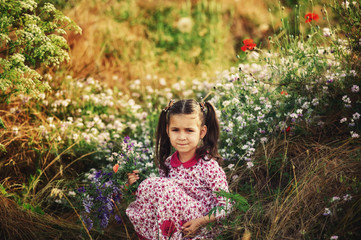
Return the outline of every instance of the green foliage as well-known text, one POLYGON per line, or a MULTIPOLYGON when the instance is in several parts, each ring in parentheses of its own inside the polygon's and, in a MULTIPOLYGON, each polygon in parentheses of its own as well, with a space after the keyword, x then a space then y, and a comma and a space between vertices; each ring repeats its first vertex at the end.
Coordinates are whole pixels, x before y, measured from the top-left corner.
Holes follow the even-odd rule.
MULTIPOLYGON (((40 206, 36 205, 37 206, 34 206, 30 203, 26 202, 30 199, 26 199, 22 198, 24 196, 12 193, 8 193, 5 187, 0 183, 0 194, 8 198, 13 198, 18 204, 20 206, 25 210, 29 210, 35 213, 43 215, 45 213, 40 206)), ((23 185, 23 188, 26 189, 25 185, 23 185)), ((35 178, 32 175, 31 179, 35 178)), ((25 194, 25 191, 24 192, 25 194)))
POLYGON ((37 213, 43 215, 45 213, 39 206, 35 206, 35 207, 30 204, 26 203, 23 203, 22 206, 25 210, 29 210, 35 213, 37 213))
POLYGON ((215 46, 225 44, 225 36, 231 27, 229 23, 225 23, 222 18, 223 14, 221 5, 217 0, 203 1, 193 3, 189 0, 180 3, 178 8, 166 5, 155 8, 144 9, 136 11, 134 1, 122 1, 122 7, 110 9, 109 13, 114 16, 114 19, 120 22, 128 21, 132 25, 145 27, 145 31, 155 48, 155 54, 160 56, 166 53, 174 56, 183 60, 197 64, 201 62, 207 62, 214 57, 214 53, 219 50, 215 46))
POLYGON ((333 1, 330 5, 335 13, 337 14, 338 19, 340 19, 340 25, 342 26, 340 30, 345 35, 351 49, 352 53, 349 59, 348 59, 353 66, 353 69, 357 70, 360 74, 361 64, 361 29, 361 15, 360 2, 354 1, 333 1))
POLYGON ((249 206, 247 199, 239 194, 235 193, 227 192, 222 190, 217 192, 216 193, 217 196, 225 197, 227 200, 232 202, 234 208, 241 212, 245 212, 248 210, 249 206))
POLYGON ((1 183, 0 186, 0 192, 3 196, 7 197, 11 196, 11 195, 7 193, 6 189, 1 183))
POLYGON ((59 66, 62 62, 70 60, 67 52, 68 46, 65 37, 66 33, 65 29, 75 30, 80 32, 80 28, 71 20, 56 9, 52 4, 46 3, 40 8, 35 0, 23 0, 19 1, 11 0, 9 1, 2 1, 0 5, 0 39, 1 43, 0 48, 0 100, 9 102, 12 95, 19 93, 24 93, 33 97, 38 97, 39 93, 49 88, 48 83, 41 81, 42 77, 37 71, 42 65, 48 67, 59 66))
POLYGON ((6 129, 6 127, 2 119, 0 117, 0 128, 6 129))

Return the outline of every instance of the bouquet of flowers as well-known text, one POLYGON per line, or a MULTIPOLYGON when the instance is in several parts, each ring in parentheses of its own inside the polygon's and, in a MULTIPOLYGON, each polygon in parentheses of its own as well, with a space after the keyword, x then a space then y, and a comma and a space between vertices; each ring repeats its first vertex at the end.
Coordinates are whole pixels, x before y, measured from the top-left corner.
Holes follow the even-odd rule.
MULTIPOLYGON (((113 167, 114 174, 119 181, 117 182, 122 185, 122 193, 123 197, 129 202, 134 199, 134 194, 138 187, 141 181, 143 181, 146 177, 146 173, 144 170, 144 157, 139 151, 139 145, 136 145, 136 142, 130 140, 128 136, 124 138, 124 139, 119 153, 113 153, 114 159, 116 159, 116 163, 113 167), (132 173, 135 170, 140 170, 139 174, 140 180, 130 186, 128 184, 128 173, 132 173)), ((145 148, 140 151, 143 153, 148 153, 150 150, 145 148)), ((145 165, 150 166, 149 163, 145 165)), ((146 159, 149 157, 145 157, 146 159)))
POLYGON ((113 163, 98 171, 95 170, 89 174, 87 178, 89 181, 87 185, 79 188, 77 192, 81 202, 81 216, 82 220, 89 230, 95 226, 98 228, 103 229, 108 226, 110 219, 113 215, 116 222, 121 223, 121 216, 118 210, 117 206, 122 202, 127 204, 134 200, 135 196, 135 192, 141 181, 150 176, 156 176, 156 172, 153 163, 153 154, 150 149, 135 141, 131 141, 129 137, 125 137, 121 144, 121 148, 119 152, 113 152, 107 160, 113 163), (129 187, 128 183, 128 174, 134 170, 139 170, 139 175, 140 179, 129 187))

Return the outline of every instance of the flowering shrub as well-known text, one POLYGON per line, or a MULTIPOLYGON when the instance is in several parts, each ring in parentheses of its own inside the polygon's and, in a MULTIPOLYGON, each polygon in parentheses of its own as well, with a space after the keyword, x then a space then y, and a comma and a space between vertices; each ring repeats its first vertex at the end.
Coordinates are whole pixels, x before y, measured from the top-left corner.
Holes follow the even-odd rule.
MULTIPOLYGON (((328 116, 337 112, 341 124, 348 124, 351 138, 358 138, 360 131, 359 123, 360 113, 360 97, 355 95, 359 92, 359 85, 350 85, 353 80, 359 79, 357 73, 346 61, 346 56, 351 53, 346 42, 333 34, 331 40, 329 34, 325 35, 318 29, 311 29, 309 37, 305 40, 289 37, 279 53, 266 52, 259 49, 256 54, 249 55, 249 63, 239 64, 238 68, 233 68, 220 74, 216 85, 216 95, 212 100, 219 111, 223 131, 220 150, 223 157, 237 164, 241 160, 245 160, 248 167, 253 167, 252 157, 258 146, 266 143, 269 139, 282 133, 292 135, 304 132, 311 126, 322 128, 325 124, 323 116, 328 116), (329 46, 315 44, 316 39, 328 42, 329 46), (341 92, 346 93, 342 97, 341 92)), ((255 45, 251 39, 246 39, 242 51, 253 48, 255 45)), ((307 14, 308 19, 315 20, 319 17, 314 14, 307 14)), ((270 44, 276 44, 271 38, 270 44)), ((340 124, 332 122, 331 124, 340 124)))
MULTIPOLYGON (((136 79, 128 85, 133 94, 130 96, 117 89, 111 89, 105 84, 91 77, 87 79, 74 79, 70 76, 65 76, 60 86, 51 86, 55 91, 41 95, 37 103, 37 110, 45 113, 49 116, 38 127, 40 134, 45 142, 51 140, 57 145, 56 149, 59 153, 71 146, 71 152, 77 156, 93 152, 88 158, 95 160, 90 165, 97 168, 107 163, 105 159, 110 153, 119 149, 119 144, 124 136, 128 135, 148 146, 153 146, 153 140, 160 110, 171 98, 200 97, 213 86, 205 79, 201 81, 195 79, 191 88, 187 91, 181 91, 187 86, 184 81, 174 84, 172 89, 165 87, 165 79, 159 79, 155 76, 146 76, 144 80, 136 79), (143 87, 142 81, 147 81, 153 78, 158 80, 161 88, 155 89, 150 86, 143 87)), ((26 95, 19 99, 24 102, 30 100, 26 95)), ((22 110, 14 107, 13 112, 22 110)), ((48 74, 47 79, 53 80, 48 74)))
POLYGON ((69 56, 67 52, 68 47, 66 39, 62 36, 66 34, 65 29, 71 29, 80 32, 81 30, 75 23, 59 11, 50 3, 46 3, 42 6, 38 6, 37 2, 32 0, 25 0, 17 1, 11 0, 2 2, 0 6, 1 15, 0 20, 0 36, 2 52, 0 54, 0 67, 2 70, 0 73, 0 90, 1 102, 5 99, 9 102, 11 95, 18 92, 25 93, 37 98, 40 92, 50 88, 47 82, 41 82, 42 76, 36 71, 42 63, 46 66, 58 66, 61 62, 69 60, 69 56))
POLYGON ((271 70, 262 65, 252 64, 240 64, 237 69, 233 67, 230 71, 226 71, 219 77, 223 81, 216 85, 217 96, 211 100, 215 103, 219 111, 222 130, 222 137, 220 149, 221 154, 224 158, 233 162, 237 162, 240 160, 245 160, 248 167, 253 167, 252 157, 259 144, 265 144, 272 136, 276 136, 283 132, 292 135, 302 122, 310 122, 312 114, 319 105, 319 99, 315 98, 311 99, 301 96, 292 96, 287 92, 278 87, 271 86, 266 79, 271 76, 271 70), (255 79, 264 79, 264 81, 258 81, 255 79))

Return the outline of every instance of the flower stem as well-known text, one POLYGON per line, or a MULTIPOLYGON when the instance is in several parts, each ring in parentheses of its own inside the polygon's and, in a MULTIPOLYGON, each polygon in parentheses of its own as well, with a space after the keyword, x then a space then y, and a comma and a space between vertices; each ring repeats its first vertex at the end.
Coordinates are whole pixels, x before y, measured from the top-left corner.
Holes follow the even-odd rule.
POLYGON ((73 205, 70 201, 65 194, 63 196, 68 202, 76 214, 80 220, 89 237, 91 239, 89 240, 93 240, 91 235, 90 234, 90 233, 87 228, 84 222, 81 218, 77 211, 76 210, 73 205))
POLYGON ((128 232, 127 228, 123 220, 118 208, 113 199, 110 200, 113 202, 113 203, 116 209, 119 216, 120 217, 126 232, 127 238, 128 239, 130 239, 131 240, 131 239, 128 232))

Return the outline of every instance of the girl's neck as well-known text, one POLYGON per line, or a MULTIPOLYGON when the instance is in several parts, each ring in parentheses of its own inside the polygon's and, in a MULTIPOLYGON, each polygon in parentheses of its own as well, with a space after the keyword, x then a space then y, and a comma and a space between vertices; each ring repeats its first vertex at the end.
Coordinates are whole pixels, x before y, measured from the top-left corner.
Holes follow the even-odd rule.
POLYGON ((187 162, 188 161, 194 157, 195 153, 195 150, 194 152, 186 153, 182 153, 178 152, 178 159, 183 163, 187 162))

